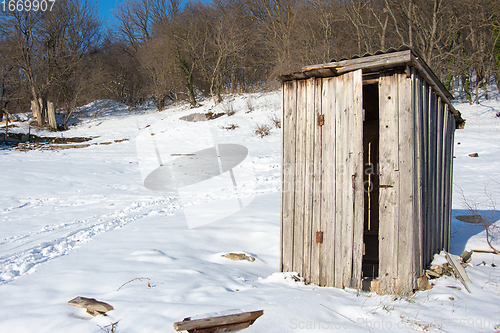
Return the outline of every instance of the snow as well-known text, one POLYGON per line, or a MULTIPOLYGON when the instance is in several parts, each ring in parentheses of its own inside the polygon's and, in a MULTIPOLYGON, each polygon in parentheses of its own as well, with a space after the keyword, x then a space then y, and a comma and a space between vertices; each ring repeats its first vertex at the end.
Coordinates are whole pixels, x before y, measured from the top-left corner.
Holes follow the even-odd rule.
MULTIPOLYGON (((191 109, 187 104, 177 103, 160 112, 150 105, 133 108, 111 101, 96 101, 76 111, 71 129, 62 134, 67 137, 78 136, 94 137, 91 143, 112 143, 77 149, 20 152, 0 149, 2 194, 0 203, 0 332, 103 332, 101 328, 117 321, 116 332, 174 332, 173 323, 187 317, 201 318, 210 313, 228 314, 237 311, 264 310, 264 314, 245 332, 308 332, 342 330, 376 332, 397 331, 466 332, 492 332, 499 329, 500 271, 500 256, 476 252, 466 271, 473 282, 468 284, 471 294, 452 276, 433 280, 434 288, 407 297, 391 295, 381 296, 349 289, 323 288, 306 284, 291 273, 279 273, 280 167, 281 132, 274 127, 264 139, 253 135, 256 125, 272 123, 271 119, 280 113, 280 92, 228 96, 236 114, 204 122, 184 122, 178 118, 194 113, 223 112, 224 105, 213 106, 208 100, 199 108, 191 109), (89 316, 84 309, 68 306, 67 302, 77 296, 90 297, 110 304, 115 308, 106 316, 89 316), (168 191, 153 191, 144 186, 146 178, 161 166, 183 184, 168 191), (214 146, 221 147, 221 158, 195 161, 183 175, 179 162, 185 163, 191 154, 214 146), (255 261, 234 261, 222 256, 230 251, 256 257, 255 261), (233 130, 221 129, 232 124, 239 126, 233 130), (236 148, 230 153, 223 152, 224 147, 236 148), (202 166, 214 163, 210 169, 202 166)), ((454 172, 452 254, 460 255, 464 249, 487 249, 484 230, 459 221, 454 217, 469 214, 463 198, 493 222, 500 220, 493 203, 499 195, 500 118, 494 117, 500 110, 500 103, 496 94, 490 101, 482 100, 480 105, 454 104, 468 121, 464 130, 456 130, 454 172), (479 158, 468 157, 477 151, 479 158)), ((444 255, 436 254, 434 264, 444 263, 444 255)), ((26 130, 26 123, 19 123, 18 131, 26 130)), ((37 130, 35 134, 54 135, 37 130)))

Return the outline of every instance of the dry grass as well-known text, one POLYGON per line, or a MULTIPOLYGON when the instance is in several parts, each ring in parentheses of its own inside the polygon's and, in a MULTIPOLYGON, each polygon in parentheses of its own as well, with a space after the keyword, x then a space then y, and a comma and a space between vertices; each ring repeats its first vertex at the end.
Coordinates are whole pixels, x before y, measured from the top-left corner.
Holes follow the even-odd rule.
POLYGON ((247 106, 247 110, 246 113, 250 113, 254 111, 253 98, 248 98, 246 102, 247 106))
POLYGON ((97 325, 101 330, 107 333, 116 333, 117 331, 117 326, 119 322, 118 320, 117 322, 111 323, 110 324, 103 327, 102 327, 99 325, 97 325))
POLYGON ((259 124, 258 126, 257 124, 254 130, 254 134, 262 138, 269 135, 271 130, 272 129, 270 125, 266 124, 259 124))
POLYGON ((275 114, 271 117, 271 121, 273 125, 276 129, 281 129, 281 119, 275 114))
POLYGON ((236 130, 234 129, 239 128, 239 126, 235 124, 232 124, 228 125, 219 127, 222 129, 229 130, 236 130))
POLYGON ((233 102, 231 101, 222 105, 222 109, 227 116, 231 116, 235 114, 234 108, 233 106, 233 102))

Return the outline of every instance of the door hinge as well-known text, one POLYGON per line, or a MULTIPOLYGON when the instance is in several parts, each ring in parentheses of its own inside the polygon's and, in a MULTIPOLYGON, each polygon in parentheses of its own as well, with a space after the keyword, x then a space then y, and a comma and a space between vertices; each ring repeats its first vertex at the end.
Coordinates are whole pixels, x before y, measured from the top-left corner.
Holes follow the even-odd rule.
POLYGON ((318 115, 317 120, 318 127, 319 126, 323 126, 324 124, 324 115, 320 114, 322 115, 318 115))
POLYGON ((323 233, 322 231, 318 231, 317 233, 316 231, 316 243, 320 244, 323 243, 323 233))

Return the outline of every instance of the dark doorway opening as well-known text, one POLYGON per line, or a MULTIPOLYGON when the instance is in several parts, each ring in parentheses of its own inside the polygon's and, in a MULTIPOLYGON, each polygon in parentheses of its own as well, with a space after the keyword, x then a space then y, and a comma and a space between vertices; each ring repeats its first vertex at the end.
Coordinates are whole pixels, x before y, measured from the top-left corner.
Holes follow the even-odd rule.
POLYGON ((363 153, 364 175, 364 218, 363 249, 362 278, 374 279, 378 277, 379 267, 379 176, 378 168, 379 163, 379 95, 378 80, 372 80, 376 82, 363 85, 363 153))

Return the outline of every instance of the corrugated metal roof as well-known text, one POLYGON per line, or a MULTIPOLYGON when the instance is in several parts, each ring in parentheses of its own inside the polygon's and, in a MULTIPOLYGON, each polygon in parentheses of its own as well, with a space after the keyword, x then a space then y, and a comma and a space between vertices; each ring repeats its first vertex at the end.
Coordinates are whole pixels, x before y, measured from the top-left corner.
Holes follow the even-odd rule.
POLYGON ((323 78, 341 75, 345 73, 361 69, 363 74, 374 73, 389 69, 408 66, 416 69, 434 89, 435 91, 443 100, 448 105, 450 110, 454 114, 458 127, 465 122, 459 111, 454 108, 450 101, 453 97, 434 73, 413 48, 403 44, 400 48, 390 48, 385 51, 378 51, 373 54, 368 53, 362 56, 357 56, 347 59, 309 66, 305 66, 300 71, 279 76, 278 79, 283 82, 293 80, 298 80, 307 79, 312 77, 323 78))
MULTIPOLYGON (((365 53, 365 54, 361 56, 359 55, 355 55, 349 58, 342 58, 338 61, 342 61, 355 59, 367 57, 376 55, 385 54, 409 50, 416 54, 417 54, 415 50, 411 47, 407 45, 402 45, 398 48, 396 48, 392 47, 386 50, 387 51, 379 50, 372 54, 373 53, 365 53)), ((331 62, 337 62, 337 60, 333 59, 332 58, 331 62)))

